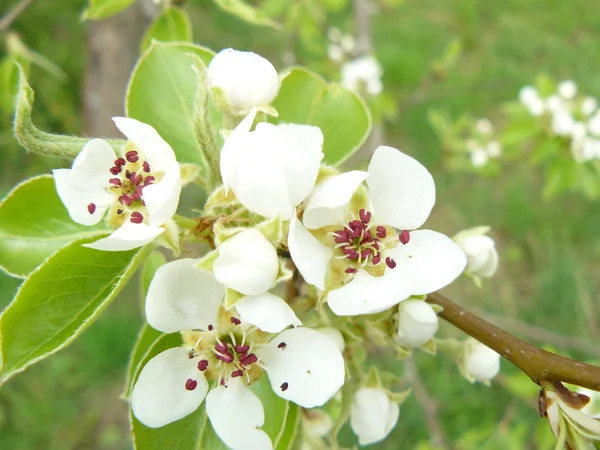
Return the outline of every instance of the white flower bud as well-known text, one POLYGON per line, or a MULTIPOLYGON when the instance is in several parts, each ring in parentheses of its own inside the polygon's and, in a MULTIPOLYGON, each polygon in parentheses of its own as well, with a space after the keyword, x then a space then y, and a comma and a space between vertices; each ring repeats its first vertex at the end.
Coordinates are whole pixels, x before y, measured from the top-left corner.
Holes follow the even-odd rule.
POLYGON ((467 271, 473 275, 481 277, 491 277, 497 270, 499 258, 493 239, 485 234, 489 231, 489 227, 475 227, 460 232, 455 235, 453 239, 462 249, 465 253, 467 257, 467 271))
POLYGON ((594 136, 599 137, 600 135, 600 112, 598 112, 591 117, 588 122, 588 129, 590 133, 594 136))
POLYGON ((465 342, 464 351, 461 368, 465 377, 471 381, 478 381, 487 383, 498 374, 500 367, 500 355, 485 345, 471 338, 465 342))
POLYGON ((315 409, 302 409, 302 423, 304 432, 315 438, 321 438, 329 434, 334 424, 332 417, 328 413, 321 409, 313 408, 315 409))
POLYGON ((598 106, 598 104, 597 100, 593 97, 588 97, 583 100, 583 101, 581 105, 581 112, 586 116, 591 116, 596 110, 598 106))
POLYGON ((488 163, 489 159, 489 157, 486 151, 480 148, 479 148, 470 153, 471 159, 471 163, 472 163, 474 167, 479 168, 484 166, 488 163))
POLYGON ((553 131, 556 135, 563 136, 567 136, 572 135, 576 123, 573 117, 568 110, 558 110, 554 115, 552 119, 551 127, 553 131))
POLYGON ((482 134, 491 134, 493 130, 493 127, 491 122, 486 118, 482 118, 478 120, 477 121, 475 125, 477 131, 482 134))
POLYGON ((493 140, 488 143, 486 148, 488 156, 491 158, 495 158, 501 155, 502 149, 501 145, 498 141, 494 140, 493 140))
POLYGON ((280 85, 278 74, 272 64, 264 58, 254 53, 225 49, 218 53, 211 61, 208 68, 208 87, 222 90, 230 106, 241 115, 245 115, 254 107, 269 105, 277 95, 280 85))
POLYGON ((387 392, 379 388, 365 387, 357 390, 354 397, 351 408, 350 421, 351 427, 354 433, 358 436, 360 445, 367 445, 381 441, 387 437, 398 421, 400 410, 399 404, 391 400, 387 392))
POLYGON ((338 63, 342 62, 344 58, 344 54, 340 46, 336 44, 330 44, 328 47, 328 58, 333 62, 338 63))
POLYGON ((566 99, 573 99, 577 92, 577 86, 575 82, 571 80, 567 80, 562 82, 558 85, 558 92, 560 96, 566 99))
POLYGON ((522 104, 526 105, 535 99, 539 99, 539 95, 537 90, 535 87, 527 85, 521 88, 518 95, 519 99, 522 104))
POLYGON ((545 100, 545 106, 548 110, 554 114, 561 112, 566 110, 563 100, 558 96, 556 95, 552 95, 545 100))
POLYGON ((400 345, 406 348, 413 348, 422 346, 432 338, 438 329, 439 324, 437 315, 431 306, 423 300, 407 300, 399 304, 398 327, 394 340, 400 345))

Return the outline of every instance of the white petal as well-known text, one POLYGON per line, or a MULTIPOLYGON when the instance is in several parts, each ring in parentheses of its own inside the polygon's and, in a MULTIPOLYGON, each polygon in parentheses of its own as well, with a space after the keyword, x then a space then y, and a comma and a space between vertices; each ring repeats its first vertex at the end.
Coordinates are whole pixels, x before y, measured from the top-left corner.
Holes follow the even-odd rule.
POLYGON ((179 164, 175 163, 165 172, 161 181, 143 188, 143 197, 149 213, 149 224, 152 226, 159 226, 172 218, 175 213, 178 206, 180 194, 182 188, 180 170, 179 164))
POLYGON ((394 338, 397 343, 406 348, 413 348, 422 346, 430 340, 438 329, 439 323, 437 315, 431 306, 423 300, 407 300, 400 303, 399 307, 398 326, 396 335, 394 338))
POLYGON ((261 330, 270 333, 278 333, 291 325, 298 326, 302 324, 290 306, 281 298, 266 291, 265 293, 257 295, 245 297, 234 305, 241 319, 257 327, 261 330))
POLYGON ((466 373, 478 381, 487 382, 496 376, 500 369, 500 355, 496 352, 483 344, 472 339, 466 342, 466 349, 464 357, 464 369, 466 373))
POLYGON ((201 404, 208 390, 208 383, 203 374, 197 369, 197 359, 189 359, 187 351, 183 348, 177 347, 165 351, 152 358, 143 368, 132 392, 132 410, 137 419, 145 425, 152 428, 160 427, 172 422, 179 420, 195 411, 201 404), (185 389, 188 378, 197 382, 195 389, 191 390, 185 389))
POLYGON ((221 151, 220 160, 220 169, 226 194, 229 190, 231 181, 235 173, 239 153, 245 151, 243 143, 245 136, 250 130, 254 121, 257 111, 254 107, 245 118, 239 123, 226 140, 221 151))
POLYGON ((260 399, 246 386, 240 378, 231 378, 226 386, 219 386, 211 391, 207 396, 206 407, 207 413, 214 430, 222 441, 233 450, 269 450, 273 448, 271 440, 267 434, 259 428, 264 425, 264 409, 260 399))
POLYGON ((267 291, 272 287, 278 272, 278 260, 276 251, 272 244, 256 229, 252 228, 244 231, 223 242, 219 247, 219 254, 214 263, 213 268, 216 279, 229 288, 246 295, 256 295, 267 291))
POLYGON ((160 227, 152 227, 143 223, 135 224, 127 220, 123 225, 107 237, 98 240, 92 243, 82 245, 85 247, 106 251, 125 251, 140 247, 153 241, 158 236, 166 230, 160 227))
POLYGON ((386 276, 389 272, 399 283, 408 283, 411 287, 411 294, 416 295, 427 294, 442 288, 456 279, 464 271, 466 264, 466 256, 460 247, 445 235, 429 230, 419 230, 410 232, 410 241, 405 245, 400 244, 385 253, 385 255, 393 258, 397 264, 396 268, 386 270, 386 276))
POLYGON ((290 222, 290 227, 288 237, 288 245, 291 257, 294 263, 306 282, 315 286, 320 290, 324 290, 325 278, 327 267, 333 255, 333 250, 321 244, 304 226, 294 215, 290 222))
POLYGON ((351 409, 350 423, 353 431, 359 438, 359 445, 368 445, 382 440, 386 438, 397 423, 400 411, 398 404, 392 401, 383 389, 365 387, 358 389, 354 397, 351 409))
POLYGON ((477 236, 472 236, 462 239, 457 242, 466 254, 468 263, 468 270, 474 274, 486 277, 492 276, 498 266, 498 255, 495 246, 494 240, 488 236, 482 235, 477 236))
POLYGON ((114 164, 116 157, 114 150, 107 142, 102 139, 91 139, 85 146, 75 159, 72 166, 71 177, 71 184, 75 187, 81 190, 95 192, 106 188, 109 184, 108 182, 110 178, 114 177, 109 170, 114 164))
POLYGON ((323 327, 321 328, 316 328, 315 330, 324 335, 333 341, 341 352, 343 352, 345 348, 345 342, 344 338, 342 334, 338 329, 330 327, 323 327))
POLYGON ((392 147, 380 146, 375 150, 368 168, 369 175, 367 182, 370 192, 371 200, 378 222, 400 229, 412 230, 420 227, 427 219, 435 202, 435 186, 433 178, 427 169, 415 159, 392 147))
POLYGON ((114 196, 105 191, 103 188, 93 192, 80 190, 71 183, 71 169, 58 169, 53 171, 56 188, 58 194, 68 211, 70 216, 74 221, 83 225, 94 225, 100 222, 108 208, 115 200, 114 196), (87 206, 91 203, 97 206, 94 213, 90 214, 87 206))
POLYGON ((171 147, 158 133, 152 126, 131 118, 119 117, 113 117, 113 121, 122 133, 139 148, 150 165, 153 170, 163 171, 168 169, 176 163, 176 157, 171 147))
POLYGON ((181 259, 165 264, 157 270, 149 286, 145 306, 148 323, 154 328, 166 333, 195 329, 207 330, 209 325, 217 325, 218 310, 222 302, 225 292, 224 286, 217 282, 213 274, 195 267, 197 260, 193 259, 181 259))
POLYGON ((330 225, 335 225, 343 222, 343 213, 352 196, 360 184, 366 179, 369 174, 367 172, 354 170, 327 179, 316 187, 312 194, 304 211, 303 222, 306 227, 310 229, 315 229, 330 225))
POLYGON ((255 352, 265 367, 274 392, 284 399, 290 400, 301 406, 308 408, 322 405, 330 399, 343 385, 345 376, 344 361, 340 351, 335 343, 329 338, 314 330, 302 327, 283 331, 264 347, 255 352))
POLYGON ((485 264, 478 270, 477 274, 483 277, 491 277, 496 271, 498 267, 499 259, 498 251, 494 248, 492 248, 489 253, 488 258, 485 264))
POLYGON ((328 304, 335 314, 341 316, 350 316, 366 314, 372 314, 383 311, 397 304, 411 295, 411 285, 409 281, 400 282, 388 275, 392 270, 386 269, 385 276, 377 277, 372 276, 365 271, 360 270, 350 282, 342 287, 329 292, 327 299, 328 304))

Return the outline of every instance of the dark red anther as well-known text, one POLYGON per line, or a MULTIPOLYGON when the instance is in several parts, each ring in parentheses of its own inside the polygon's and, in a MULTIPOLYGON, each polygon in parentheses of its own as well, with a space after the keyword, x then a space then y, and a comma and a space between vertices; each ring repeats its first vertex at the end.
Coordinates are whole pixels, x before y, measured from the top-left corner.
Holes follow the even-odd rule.
POLYGON ((225 386, 225 380, 223 377, 220 381, 220 385, 225 386))
POLYGON ((120 215, 124 212, 123 211, 122 209, 118 209, 117 212, 118 215, 120 215))
POLYGON ((361 230, 364 228, 366 228, 364 223, 358 220, 354 220, 349 223, 349 227, 353 230, 357 229, 361 230))
POLYGON ((88 203, 87 209, 89 213, 90 214, 94 214, 94 213, 96 210, 96 205, 94 203, 90 203, 89 205, 88 203))
POLYGON ((342 250, 345 255, 346 255, 348 259, 353 260, 358 260, 359 256, 358 252, 355 249, 346 247, 342 250))
POLYGON ((350 267, 345 270, 345 273, 350 274, 357 273, 357 269, 352 267, 350 267))
POLYGON ((288 345, 284 342, 282 342, 278 344, 277 348, 281 349, 285 349, 287 346, 288 345))
POLYGON ((349 237, 350 239, 354 239, 358 238, 361 234, 362 232, 362 228, 357 227, 353 227, 351 232, 349 232, 349 237))
POLYGON ((256 355, 252 353, 247 356, 242 363, 243 363, 244 366, 248 366, 258 361, 258 359, 256 355))
POLYGON ((139 160, 139 156, 137 151, 130 151, 126 153, 125 156, 127 160, 128 161, 133 163, 138 161, 139 160))
POLYGON ((126 206, 130 206, 132 203, 134 199, 130 195, 124 194, 123 194, 118 199, 120 203, 126 206))
POLYGON ((363 259, 367 259, 373 252, 374 251, 370 248, 367 248, 361 251, 361 258, 363 259))
POLYGON ((155 177, 151 176, 147 176, 144 181, 144 186, 146 186, 150 185, 155 181, 155 177))
POLYGON ((200 360, 197 366, 200 371, 204 371, 207 370, 209 364, 208 360, 200 360))
POLYGON ((240 325, 241 323, 240 319, 239 319, 235 317, 231 317, 230 320, 232 324, 236 325, 240 325))
POLYGON ((114 166, 109 169, 110 173, 114 175, 118 175, 122 170, 120 166, 114 166))
POLYGON ((144 219, 142 214, 138 212, 134 212, 131 214, 130 221, 131 222, 136 224, 140 224, 142 223, 144 219))
POLYGON ((359 211, 359 215, 360 219, 365 225, 368 224, 371 219, 372 215, 372 214, 364 209, 362 209, 359 211))
POLYGON ((231 375, 232 378, 239 377, 243 376, 243 370, 238 370, 240 369, 233 371, 231 375))
POLYGON ((111 178, 109 181, 109 183, 116 186, 120 186, 121 184, 121 180, 118 178, 111 178))
POLYGON ((213 331, 214 329, 213 325, 209 324, 208 327, 208 331, 213 331))
POLYGON ((336 243, 340 243, 347 242, 349 239, 349 235, 347 231, 348 230, 339 230, 334 232, 334 240, 336 243))
POLYGON ((124 158, 120 157, 114 161, 115 166, 122 166, 126 164, 126 160, 124 158))
POLYGON ((228 352, 224 352, 226 353, 219 353, 215 354, 216 358, 226 363, 231 363, 234 359, 234 357, 228 352))
POLYGON ((222 353, 224 353, 228 352, 228 345, 220 342, 218 342, 215 344, 215 348, 218 352, 222 353))
POLYGON ((186 390, 191 391, 195 390, 197 386, 197 381, 190 378, 186 381, 185 386, 186 390))
POLYGON ((125 177, 128 179, 132 178, 131 177, 131 172, 128 170, 126 170, 125 173, 125 177))
POLYGON ((386 228, 383 226, 377 226, 376 229, 376 236, 381 239, 383 239, 386 237, 387 233, 386 228))
POLYGON ((410 235, 408 230, 402 230, 399 235, 399 241, 404 245, 406 245, 410 240, 410 235))
POLYGON ((235 352, 242 354, 247 352, 248 351, 250 347, 247 345, 235 345, 234 348, 235 352))
POLYGON ((397 264, 394 259, 390 257, 386 257, 386 261, 385 259, 386 264, 390 269, 394 269, 395 268, 397 264))
POLYGON ((150 167, 149 163, 146 161, 144 161, 143 164, 143 168, 144 172, 148 173, 151 170, 150 167))
POLYGON ((132 172, 129 178, 131 182, 135 185, 137 185, 141 182, 143 178, 141 174, 137 174, 137 172, 132 172))
POLYGON ((368 230, 363 234, 363 238, 360 243, 361 244, 363 244, 372 240, 372 235, 370 230, 368 230))
POLYGON ((282 391, 286 391, 287 390, 289 386, 288 382, 283 382, 285 383, 282 383, 280 387, 282 391))
POLYGON ((132 195, 131 195, 133 199, 137 200, 142 198, 143 192, 143 186, 139 185, 137 186, 136 186, 135 190, 132 195))
POLYGON ((372 264, 375 265, 379 264, 381 260, 381 257, 380 253, 376 253, 371 260, 372 264))

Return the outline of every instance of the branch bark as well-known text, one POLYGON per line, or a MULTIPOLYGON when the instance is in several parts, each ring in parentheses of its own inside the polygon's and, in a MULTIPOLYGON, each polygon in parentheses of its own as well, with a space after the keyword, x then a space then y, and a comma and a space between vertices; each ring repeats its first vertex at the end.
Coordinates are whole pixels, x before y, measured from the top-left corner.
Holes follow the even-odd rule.
POLYGON ((7 30, 13 22, 17 19, 19 15, 23 13, 28 6, 34 1, 32 0, 21 0, 14 8, 2 17, 0 19, 0 32, 7 30))
POLYGON ((439 292, 436 292, 428 295, 427 302, 441 306, 445 309, 439 315, 444 319, 464 332, 494 350, 521 370, 534 382, 540 386, 543 381, 552 383, 558 381, 572 384, 594 390, 600 391, 600 368, 552 353, 536 347, 512 335, 461 307, 439 292))

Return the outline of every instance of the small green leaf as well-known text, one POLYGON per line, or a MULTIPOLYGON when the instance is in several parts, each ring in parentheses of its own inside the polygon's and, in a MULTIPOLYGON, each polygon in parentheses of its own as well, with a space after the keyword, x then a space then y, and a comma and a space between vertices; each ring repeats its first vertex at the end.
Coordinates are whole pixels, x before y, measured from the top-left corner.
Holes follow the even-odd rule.
POLYGON ((0 271, 0 312, 7 306, 8 306, 14 297, 17 290, 20 284, 23 280, 16 278, 11 277, 4 273, 0 271))
POLYGON ((42 175, 25 181, 15 187, 0 204, 0 269, 15 277, 24 277, 36 268, 48 257, 58 249, 69 242, 79 238, 98 235, 106 232, 106 228, 102 224, 90 227, 77 224, 70 217, 57 194, 52 175, 42 175))
POLYGON ((153 41, 149 48, 137 63, 129 83, 126 100, 127 115, 153 126, 175 151, 178 161, 198 164, 205 168, 205 163, 202 159, 200 145, 195 136, 194 109, 197 78, 188 54, 197 54, 207 65, 215 53, 205 48, 191 44, 173 43, 164 43, 153 41))
POLYGON ((71 243, 56 252, 27 278, 17 293, 15 300, 4 311, 0 317, 0 349, 1 355, 0 384, 27 367, 67 346, 98 317, 103 310, 119 292, 136 270, 146 253, 145 248, 122 252, 103 252, 81 246, 97 238, 84 238, 71 243))
POLYGON ((228 13, 244 21, 253 25, 264 26, 270 27, 276 29, 281 29, 281 25, 271 19, 262 11, 252 6, 241 0, 215 0, 216 5, 228 13))
POLYGON ((158 41, 169 42, 181 41, 182 42, 191 42, 193 39, 191 22, 189 16, 186 11, 179 8, 167 8, 161 15, 156 18, 145 34, 142 42, 141 51, 144 52, 150 45, 153 39, 158 41))
POLYGON ((114 15, 128 7, 136 1, 134 0, 90 0, 89 6, 82 12, 82 20, 90 19, 94 20, 103 19, 114 15))
POLYGON ((363 100, 354 93, 337 84, 328 84, 321 78, 308 70, 294 67, 283 79, 279 93, 273 104, 279 113, 278 122, 282 122, 313 125, 320 127, 324 136, 324 162, 336 165, 341 163, 353 154, 364 143, 371 129, 371 116, 363 100))

